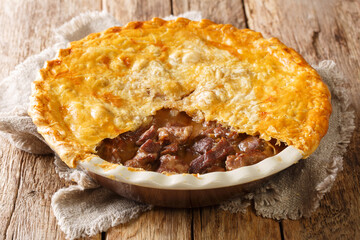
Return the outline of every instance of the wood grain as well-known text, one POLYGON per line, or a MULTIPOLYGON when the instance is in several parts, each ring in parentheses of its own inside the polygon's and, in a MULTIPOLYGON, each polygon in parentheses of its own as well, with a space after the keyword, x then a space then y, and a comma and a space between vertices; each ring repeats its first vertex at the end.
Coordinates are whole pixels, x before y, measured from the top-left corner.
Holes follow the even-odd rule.
POLYGON ((120 21, 120 23, 125 24, 131 21, 140 21, 149 20, 155 17, 165 17, 171 15, 171 4, 170 0, 166 1, 160 0, 103 0, 103 9, 107 11, 113 15, 116 19, 120 21))
POLYGON ((256 216, 251 210, 244 213, 239 213, 233 214, 220 210, 217 206, 204 208, 194 209, 193 232, 194 239, 281 239, 281 234, 279 224, 275 221, 271 219, 266 219, 256 216))
MULTIPOLYGON (((122 23, 135 20, 145 20, 155 17, 162 17, 191 10, 201 10, 203 17, 219 23, 230 23, 240 28, 248 26, 253 29, 262 32, 266 37, 275 36, 298 51, 312 64, 324 59, 333 59, 348 78, 348 85, 357 115, 356 125, 360 126, 360 40, 360 2, 352 0, 320 0, 316 1, 276 0, 224 0, 218 1, 202 0, 149 0, 145 1, 135 0, 68 0, 58 1, 44 0, 40 1, 16 0, 2 1, 0 3, 0 63, 2 67, 0 78, 6 77, 13 68, 31 54, 37 53, 54 43, 52 30, 66 21, 82 12, 94 10, 106 10, 116 17, 122 23)), ((55 173, 51 156, 38 156, 25 153, 17 150, 4 140, 0 139, 0 210, 1 214, 0 229, 0 239, 64 239, 64 235, 59 229, 50 208, 50 200, 53 193, 67 184, 60 180, 55 173)), ((157 208, 128 223, 112 228, 104 235, 99 234, 90 239, 135 239, 282 239, 279 225, 276 221, 257 217, 251 210, 245 214, 231 214, 214 207, 189 210, 178 210, 157 208)), ((319 208, 311 218, 298 221, 282 221, 283 235, 284 239, 360 239, 360 148, 360 127, 354 133, 349 149, 345 155, 344 170, 338 177, 331 192, 325 195, 319 208)))
MULTIPOLYGON (((359 126, 360 100, 359 96, 360 88, 360 64, 359 43, 360 35, 358 30, 360 26, 360 1, 295 1, 279 0, 255 1, 245 0, 245 6, 249 27, 257 31, 263 32, 267 36, 274 36, 301 53, 310 63, 316 63, 322 59, 333 59, 349 80, 347 87, 351 92, 357 116, 357 126, 359 126)), ((360 172, 359 127, 354 134, 344 161, 344 170, 339 175, 331 192, 327 193, 321 203, 320 207, 311 218, 298 221, 283 220, 283 227, 285 239, 360 239, 360 191, 359 180, 360 172)))
POLYGON ((65 185, 57 176, 54 170, 51 156, 38 158, 38 156, 30 154, 25 154, 19 150, 13 148, 5 141, 1 141, 2 146, 11 149, 8 154, 2 156, 1 161, 1 168, 8 171, 1 171, 1 195, 2 199, 1 212, 6 214, 4 217, 5 221, 1 221, 0 225, 0 229, 3 239, 26 239, 45 238, 50 236, 55 239, 64 238, 57 225, 50 209, 51 197, 55 190, 65 185), (11 165, 11 169, 8 168, 7 164, 11 165))
POLYGON ((246 23, 243 6, 241 0, 236 1, 232 0, 222 0, 218 1, 208 0, 173 0, 173 14, 178 15, 187 11, 201 11, 202 17, 206 19, 209 19, 217 23, 230 24, 234 25, 235 27, 242 28, 246 28, 246 23))
MULTIPOLYGON (((0 239, 64 239, 64 235, 59 229, 50 207, 52 194, 60 188, 65 186, 64 182, 59 179, 54 169, 53 156, 38 156, 26 153, 16 149, 4 140, 1 139, 0 172, 0 193, 1 199, 0 210, 1 214, 0 229, 0 239)), ((100 10, 101 2, 97 0, 69 1, 35 1, 0 1, 0 21, 1 25, 0 46, 0 63, 2 67, 0 78, 5 78, 14 67, 28 56, 39 52, 55 42, 52 38, 54 29, 78 14, 79 12, 89 10, 100 10)), ((99 235, 94 238, 102 237, 99 235)))
POLYGON ((177 209, 172 209, 156 208, 153 210, 142 214, 139 218, 132 221, 128 223, 120 225, 109 230, 106 235, 106 240, 125 239, 157 239, 161 240, 164 239, 191 239, 191 222, 192 216, 191 210, 177 209))

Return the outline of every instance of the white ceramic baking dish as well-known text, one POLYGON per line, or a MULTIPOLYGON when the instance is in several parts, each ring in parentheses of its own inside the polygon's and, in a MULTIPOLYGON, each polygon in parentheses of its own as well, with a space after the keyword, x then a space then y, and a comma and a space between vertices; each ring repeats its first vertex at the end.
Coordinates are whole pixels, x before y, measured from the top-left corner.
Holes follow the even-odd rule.
POLYGON ((256 164, 239 168, 235 170, 223 172, 215 172, 204 174, 177 174, 167 175, 160 173, 148 171, 136 170, 120 165, 110 168, 106 168, 107 162, 99 157, 95 157, 88 161, 83 161, 79 163, 80 167, 85 170, 101 185, 123 196, 137 201, 161 206, 172 207, 195 207, 212 205, 244 193, 250 191, 264 180, 298 162, 302 157, 301 151, 293 147, 289 146, 276 155, 265 159, 256 164))

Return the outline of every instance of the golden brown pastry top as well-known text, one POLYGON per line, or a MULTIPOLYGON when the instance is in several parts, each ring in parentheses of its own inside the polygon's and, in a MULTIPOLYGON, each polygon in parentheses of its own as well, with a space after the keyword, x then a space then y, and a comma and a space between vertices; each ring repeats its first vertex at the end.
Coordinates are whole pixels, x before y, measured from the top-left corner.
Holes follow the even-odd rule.
POLYGON ((247 29, 240 30, 230 25, 216 24, 208 20, 197 22, 182 18, 170 22, 156 18, 145 22, 132 22, 123 27, 113 27, 103 32, 91 34, 85 38, 71 43, 69 48, 60 50, 58 58, 47 62, 46 66, 40 70, 41 77, 34 82, 29 113, 40 132, 50 145, 70 167, 76 166, 77 161, 93 157, 98 143, 105 138, 113 138, 124 132, 135 130, 146 121, 158 110, 164 108, 174 108, 186 112, 197 120, 216 121, 239 132, 253 135, 258 134, 265 140, 272 138, 282 141, 301 150, 305 158, 314 151, 327 130, 331 108, 329 91, 315 70, 297 53, 283 44, 276 38, 264 39, 261 34, 247 29))

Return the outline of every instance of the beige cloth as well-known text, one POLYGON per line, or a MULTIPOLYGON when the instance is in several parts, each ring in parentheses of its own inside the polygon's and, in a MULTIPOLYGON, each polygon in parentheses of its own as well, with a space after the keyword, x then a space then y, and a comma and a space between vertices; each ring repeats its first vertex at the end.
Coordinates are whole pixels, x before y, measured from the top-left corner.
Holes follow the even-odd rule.
MULTIPOLYGON (((333 113, 331 118, 329 131, 318 149, 310 158, 306 159, 278 174, 254 192, 242 197, 221 204, 220 208, 233 212, 245 211, 253 200, 256 213, 262 216, 277 219, 297 219, 303 216, 309 216, 319 206, 319 201, 326 192, 330 190, 338 172, 342 169, 342 155, 348 145, 354 126, 354 112, 350 110, 350 99, 346 90, 343 86, 345 79, 336 69, 335 63, 331 61, 322 61, 316 68, 331 90, 332 94, 333 113)), ((58 49, 66 47, 68 42, 79 39, 93 32, 101 31, 109 27, 119 24, 113 17, 104 12, 90 12, 81 15, 66 23, 55 31, 58 43, 37 55, 32 56, 16 67, 10 76, 0 82, 0 135, 7 139, 15 146, 25 151, 39 154, 52 153, 51 149, 44 143, 42 137, 36 132, 36 128, 27 114, 28 100, 30 93, 30 84, 36 78, 38 70, 42 67, 45 61, 55 57, 58 49)), ((78 184, 57 191, 52 198, 52 207, 61 229, 69 239, 93 235, 118 224, 127 222, 145 211, 150 210, 151 206, 134 202, 119 196, 99 186, 83 172, 76 169, 69 169, 60 159, 55 159, 56 170, 60 177, 78 184)), ((200 21, 202 15, 198 12, 188 12, 181 16, 200 21)))

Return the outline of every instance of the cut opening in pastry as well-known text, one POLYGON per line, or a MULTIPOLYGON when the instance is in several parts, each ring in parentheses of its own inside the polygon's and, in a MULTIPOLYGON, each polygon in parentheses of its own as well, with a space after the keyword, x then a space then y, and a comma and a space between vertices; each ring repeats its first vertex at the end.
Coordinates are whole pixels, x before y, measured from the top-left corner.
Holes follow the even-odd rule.
POLYGON ((148 123, 136 130, 123 133, 112 139, 104 139, 97 147, 97 154, 103 159, 112 163, 119 164, 129 167, 164 173, 199 173, 201 174, 218 171, 230 171, 241 167, 255 164, 269 157, 276 155, 286 147, 286 143, 278 143, 274 138, 270 141, 266 141, 256 136, 252 136, 242 133, 238 133, 214 121, 208 122, 204 121, 200 122, 195 121, 184 112, 168 109, 162 109, 157 112, 148 123))

